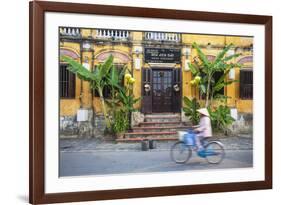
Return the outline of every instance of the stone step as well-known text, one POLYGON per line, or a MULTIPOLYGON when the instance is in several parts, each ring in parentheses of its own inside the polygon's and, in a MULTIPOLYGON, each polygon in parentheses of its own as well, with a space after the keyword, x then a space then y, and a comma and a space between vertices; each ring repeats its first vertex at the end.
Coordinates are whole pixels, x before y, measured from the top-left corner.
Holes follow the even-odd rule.
POLYGON ((155 138, 159 139, 162 138, 177 138, 177 136, 178 136, 176 131, 163 131, 161 132, 137 132, 125 133, 124 136, 125 139, 132 138, 144 138, 148 139, 155 138))
POLYGON ((178 117, 182 116, 178 113, 155 113, 151 114, 145 114, 145 117, 149 117, 147 118, 154 117, 163 117, 167 116, 174 117, 178 117))
POLYGON ((159 132, 166 131, 164 132, 171 131, 182 131, 186 130, 191 127, 189 126, 176 125, 172 126, 159 126, 143 127, 133 127, 133 132, 159 132))
POLYGON ((145 122, 176 122, 181 120, 182 119, 178 116, 170 116, 166 115, 168 116, 149 116, 151 117, 145 116, 144 121, 145 122))
MULTIPOLYGON (((148 139, 148 138, 144 137, 137 137, 133 138, 130 138, 116 139, 116 142, 138 142, 142 141, 146 139, 148 139)), ((170 137, 162 138, 156 137, 153 137, 149 138, 151 140, 160 141, 174 141, 178 140, 178 137, 170 137)))
POLYGON ((184 123, 180 121, 175 121, 173 122, 143 122, 139 123, 139 127, 161 127, 176 126, 190 126, 192 125, 188 123, 184 123))

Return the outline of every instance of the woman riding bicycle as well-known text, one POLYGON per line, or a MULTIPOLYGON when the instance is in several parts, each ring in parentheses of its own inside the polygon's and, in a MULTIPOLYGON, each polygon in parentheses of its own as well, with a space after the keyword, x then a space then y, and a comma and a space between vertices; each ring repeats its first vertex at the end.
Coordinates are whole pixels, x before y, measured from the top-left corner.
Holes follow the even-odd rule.
POLYGON ((171 159, 177 163, 181 163, 181 164, 185 163, 189 160, 192 155, 192 150, 196 151, 198 156, 207 159, 208 163, 215 164, 219 164, 224 158, 225 154, 223 145, 220 141, 216 140, 211 140, 205 143, 200 142, 204 139, 208 137, 212 137, 212 130, 210 116, 208 111, 205 107, 196 111, 200 113, 200 120, 199 125, 193 126, 193 130, 188 130, 185 132, 179 132, 179 141, 172 145, 170 152, 171 159))
POLYGON ((200 114, 200 120, 199 125, 193 127, 196 128, 193 130, 197 133, 196 136, 196 143, 199 152, 204 150, 203 146, 201 142, 204 138, 211 137, 212 137, 212 130, 210 116, 208 111, 206 108, 202 108, 197 110, 200 114))

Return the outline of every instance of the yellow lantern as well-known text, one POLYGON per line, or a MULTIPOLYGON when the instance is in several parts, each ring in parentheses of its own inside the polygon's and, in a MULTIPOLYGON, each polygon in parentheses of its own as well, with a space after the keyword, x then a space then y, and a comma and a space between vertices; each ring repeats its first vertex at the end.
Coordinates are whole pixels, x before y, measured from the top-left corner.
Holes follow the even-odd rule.
POLYGON ((132 78, 131 74, 127 73, 126 75, 125 73, 125 79, 128 80, 132 78))
POLYGON ((197 85, 200 81, 201 79, 201 77, 200 76, 196 76, 194 79, 197 85))
POLYGON ((130 78, 129 81, 130 84, 132 84, 136 81, 135 80, 134 78, 130 78))

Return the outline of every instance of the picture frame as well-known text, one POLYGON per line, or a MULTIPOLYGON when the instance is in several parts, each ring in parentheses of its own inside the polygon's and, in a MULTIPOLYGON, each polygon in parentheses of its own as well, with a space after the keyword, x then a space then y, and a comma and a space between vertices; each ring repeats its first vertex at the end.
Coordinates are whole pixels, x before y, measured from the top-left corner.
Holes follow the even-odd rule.
POLYGON ((71 202, 130 198, 164 196, 221 192, 267 189, 272 189, 272 16, 251 15, 194 11, 174 10, 165 9, 112 6, 70 3, 34 1, 29 3, 29 17, 30 25, 29 44, 30 48, 29 55, 30 68, 29 79, 29 89, 30 95, 29 102, 29 130, 30 134, 29 143, 29 202, 32 204, 40 204, 66 202, 71 202), (46 95, 45 72, 46 59, 45 58, 45 47, 49 42, 45 42, 45 14, 48 12, 95 15, 126 17, 148 18, 197 21, 202 22, 218 22, 240 24, 259 25, 264 26, 265 35, 264 55, 264 136, 264 180, 235 182, 185 185, 131 188, 70 192, 48 193, 45 190, 46 178, 45 161, 46 157, 45 113, 46 115, 45 105, 46 95))

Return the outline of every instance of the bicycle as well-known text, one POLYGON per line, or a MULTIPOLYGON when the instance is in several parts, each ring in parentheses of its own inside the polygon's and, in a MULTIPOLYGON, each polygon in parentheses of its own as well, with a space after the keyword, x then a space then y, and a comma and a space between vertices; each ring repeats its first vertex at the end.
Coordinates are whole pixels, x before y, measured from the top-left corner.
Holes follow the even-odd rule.
POLYGON ((196 143, 195 134, 193 130, 190 129, 186 132, 178 132, 179 137, 179 141, 172 145, 170 152, 170 155, 171 159, 177 163, 182 164, 188 162, 192 155, 192 151, 196 151, 198 156, 206 159, 208 163, 213 164, 217 164, 221 163, 225 156, 224 146, 220 141, 214 140, 209 141, 203 140, 202 144, 203 148, 204 149, 199 151, 197 146, 196 143))

